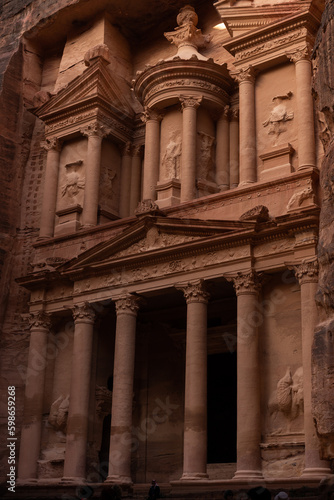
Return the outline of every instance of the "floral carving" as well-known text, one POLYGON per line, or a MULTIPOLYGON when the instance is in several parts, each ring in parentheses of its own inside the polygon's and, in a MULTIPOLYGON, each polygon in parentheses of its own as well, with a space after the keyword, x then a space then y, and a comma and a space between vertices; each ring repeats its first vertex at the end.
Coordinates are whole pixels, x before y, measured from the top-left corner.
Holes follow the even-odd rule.
POLYGON ((41 328, 49 330, 51 326, 51 320, 49 314, 48 314, 43 311, 35 311, 37 312, 30 313, 29 316, 29 325, 31 329, 41 328))
POLYGON ((262 279, 263 273, 259 274, 252 270, 245 273, 239 272, 234 276, 225 276, 228 281, 232 281, 237 295, 246 294, 257 294, 260 292, 262 284, 262 279))
POLYGON ((103 125, 101 125, 97 122, 93 122, 89 124, 84 128, 80 130, 81 134, 88 137, 98 137, 102 139, 103 138, 110 134, 110 129, 107 128, 103 125))
POLYGON ((287 266, 294 271, 296 277, 300 284, 311 282, 318 282, 318 273, 319 269, 318 260, 307 262, 302 262, 301 264, 292 266, 287 266))
POLYGON ((206 290, 206 286, 205 285, 204 280, 199 280, 194 282, 190 282, 184 285, 182 284, 176 286, 177 289, 182 291, 187 303, 198 302, 207 303, 209 299, 210 295, 206 290))
POLYGON ((309 61, 311 56, 312 50, 309 44, 307 44, 303 47, 301 47, 295 50, 290 52, 286 52, 286 56, 293 62, 296 63, 302 60, 307 60, 309 61))
POLYGON ((196 109, 199 107, 202 101, 202 97, 180 95, 179 99, 181 103, 182 110, 189 107, 193 107, 196 109))
POLYGON ((62 141, 56 137, 51 137, 53 138, 46 138, 45 141, 41 142, 41 147, 47 151, 54 150, 60 152, 61 150, 62 145, 62 141))
POLYGON ((240 84, 244 82, 249 82, 254 83, 255 81, 255 73, 254 69, 251 65, 246 68, 240 70, 240 71, 231 73, 232 78, 233 78, 240 84))
POLYGON ((141 299, 137 296, 129 294, 126 295, 119 298, 115 301, 116 311, 117 315, 122 314, 132 314, 136 315, 139 309, 141 299))
POLYGON ((87 302, 85 302, 81 304, 77 304, 73 306, 72 311, 73 317, 75 322, 79 321, 88 322, 94 322, 95 318, 95 312, 91 305, 87 302))
POLYGON ((160 122, 163 118, 163 113, 162 113, 159 111, 151 108, 145 105, 143 113, 141 115, 141 120, 145 123, 150 120, 156 121, 160 122))

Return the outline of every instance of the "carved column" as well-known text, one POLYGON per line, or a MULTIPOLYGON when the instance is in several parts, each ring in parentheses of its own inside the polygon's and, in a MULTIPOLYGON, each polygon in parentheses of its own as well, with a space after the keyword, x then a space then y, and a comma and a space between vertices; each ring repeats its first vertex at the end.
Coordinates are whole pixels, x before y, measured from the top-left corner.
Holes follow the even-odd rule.
POLYGON ((61 141, 55 137, 53 138, 47 139, 42 143, 42 147, 47 150, 47 157, 45 175, 43 196, 42 205, 40 225, 40 238, 48 238, 53 236, 54 232, 55 217, 58 185, 59 165, 61 146, 61 141))
POLYGON ((37 479, 37 468, 40 452, 42 425, 43 409, 45 374, 47 363, 47 339, 51 324, 49 316, 41 311, 30 315, 30 338, 27 370, 26 374, 25 385, 24 413, 18 467, 18 475, 19 479, 37 479))
POLYGON ((287 53, 287 57, 295 63, 296 88, 298 123, 298 155, 299 161, 298 170, 316 166, 315 140, 313 100, 311 91, 312 67, 310 57, 310 48, 307 46, 290 53, 287 53))
POLYGON ((255 76, 253 68, 251 66, 242 70, 238 73, 231 75, 239 82, 239 99, 240 119, 239 123, 240 141, 240 160, 239 185, 241 186, 256 182, 257 178, 256 161, 256 140, 255 117, 255 76))
POLYGON ((229 144, 230 140, 229 127, 229 106, 225 106, 223 111, 217 122, 216 133, 216 182, 221 192, 230 189, 230 177, 229 154, 229 144))
POLYGON ((130 215, 133 215, 136 208, 141 198, 141 178, 142 156, 142 145, 135 145, 133 148, 131 167, 131 179, 130 202, 130 215))
POLYGON ((230 111, 230 123, 229 121, 230 129, 229 133, 230 141, 229 150, 230 172, 230 187, 233 188, 237 187, 239 184, 239 108, 232 108, 230 111))
POLYGON ((142 115, 142 120, 146 123, 145 144, 144 161, 143 184, 143 200, 147 199, 156 200, 156 186, 158 181, 159 175, 160 149, 160 123, 163 117, 162 114, 155 110, 145 107, 145 111, 142 115))
POLYGON ((73 311, 73 316, 75 325, 74 334, 72 359, 70 393, 69 411, 68 415, 66 447, 64 469, 64 476, 63 480, 76 480, 85 478, 86 470, 86 455, 88 428, 90 386, 91 376, 92 353, 95 312, 87 302, 83 304, 74 306, 73 311))
POLYGON ((132 160, 131 156, 132 150, 132 146, 130 142, 127 142, 124 147, 123 150, 121 168, 121 178, 120 193, 119 212, 121 217, 127 217, 130 212, 130 200, 131 178, 131 164, 132 160))
POLYGON ((258 299, 261 286, 259 276, 253 271, 244 274, 240 273, 232 279, 237 297, 237 470, 233 479, 245 479, 262 478, 260 449, 261 433, 260 381, 258 343, 258 327, 261 322, 259 315, 258 299))
POLYGON ((202 101, 202 97, 186 96, 180 96, 180 100, 182 107, 183 116, 182 129, 182 145, 181 168, 181 202, 190 201, 196 197, 196 151, 197 129, 197 109, 202 101))
POLYGON ((114 365, 114 377, 112 403, 111 430, 109 464, 109 474, 106 482, 125 483, 131 483, 131 452, 133 385, 135 353, 136 321, 139 305, 139 298, 129 294, 116 301, 116 315, 117 313, 114 365))
POLYGON ((203 280, 176 287, 183 291, 187 304, 186 364, 185 385, 184 441, 183 475, 181 479, 199 479, 207 477, 207 305, 210 295, 206 292, 203 280))
POLYGON ((312 361, 311 357, 313 340, 315 327, 318 322, 318 318, 315 297, 318 281, 318 263, 314 261, 308 263, 304 263, 294 267, 295 275, 299 282, 301 293, 301 318, 302 340, 303 374, 304 406, 304 422, 305 444, 305 467, 303 473, 303 477, 321 477, 331 473, 330 467, 328 462, 320 459, 320 448, 312 415, 311 395, 312 389, 312 361))
POLYGON ((97 123, 94 123, 81 130, 81 133, 88 138, 87 158, 86 163, 85 186, 82 219, 83 227, 87 227, 96 226, 97 222, 97 218, 99 197, 100 172, 101 162, 101 150, 103 138, 108 135, 108 131, 102 126, 97 123))

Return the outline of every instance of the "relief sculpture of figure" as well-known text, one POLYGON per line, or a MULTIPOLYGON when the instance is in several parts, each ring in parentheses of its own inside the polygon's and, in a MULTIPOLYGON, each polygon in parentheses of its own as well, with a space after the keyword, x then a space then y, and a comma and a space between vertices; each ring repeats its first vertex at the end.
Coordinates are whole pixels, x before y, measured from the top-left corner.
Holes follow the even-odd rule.
POLYGON ((65 433, 67 424, 68 411, 69 407, 69 395, 65 396, 61 395, 52 403, 50 410, 48 421, 51 426, 57 431, 61 431, 65 433))
POLYGON ((66 195, 71 198, 75 198, 78 194, 80 190, 84 188, 85 184, 84 179, 80 175, 78 171, 82 164, 82 160, 65 165, 66 171, 66 176, 65 183, 62 185, 61 190, 62 198, 66 195))
POLYGON ((287 94, 283 95, 279 95, 272 98, 272 100, 275 104, 267 120, 263 121, 263 126, 266 127, 268 126, 268 134, 276 136, 277 139, 280 134, 286 131, 288 129, 282 124, 294 118, 294 112, 288 112, 286 105, 283 101, 291 99, 292 92, 288 92, 287 94))
POLYGON ((198 134, 200 138, 200 152, 198 162, 198 178, 205 180, 208 180, 210 173, 212 173, 214 168, 214 148, 215 138, 203 132, 199 132, 198 134))
POLYGON ((170 139, 167 145, 164 155, 162 159, 162 165, 165 177, 169 179, 174 178, 180 179, 180 164, 182 147, 181 144, 181 137, 177 134, 171 134, 170 139))

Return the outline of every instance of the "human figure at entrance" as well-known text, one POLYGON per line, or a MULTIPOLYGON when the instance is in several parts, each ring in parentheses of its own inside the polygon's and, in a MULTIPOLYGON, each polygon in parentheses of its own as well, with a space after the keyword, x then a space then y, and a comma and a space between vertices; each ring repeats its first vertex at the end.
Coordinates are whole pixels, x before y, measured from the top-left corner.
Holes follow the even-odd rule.
POLYGON ((160 498, 160 488, 157 483, 156 480, 152 480, 151 486, 149 490, 148 496, 148 500, 155 500, 159 498, 160 498))

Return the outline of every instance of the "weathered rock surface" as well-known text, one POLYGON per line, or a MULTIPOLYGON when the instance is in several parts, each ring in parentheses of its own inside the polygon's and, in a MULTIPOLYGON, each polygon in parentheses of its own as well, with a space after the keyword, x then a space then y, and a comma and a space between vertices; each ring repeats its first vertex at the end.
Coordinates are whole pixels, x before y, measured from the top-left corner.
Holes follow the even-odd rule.
POLYGON ((324 458, 334 459, 334 372, 333 368, 334 302, 334 164, 334 123, 333 119, 334 103, 334 3, 328 0, 326 6, 313 55, 315 72, 313 86, 318 112, 320 135, 323 144, 325 155, 322 163, 320 179, 322 194, 322 207, 320 219, 320 230, 318 251, 319 265, 319 286, 317 294, 317 300, 320 312, 320 323, 315 333, 313 348, 313 414, 316 422, 317 430, 322 442, 322 453, 324 458))

